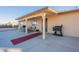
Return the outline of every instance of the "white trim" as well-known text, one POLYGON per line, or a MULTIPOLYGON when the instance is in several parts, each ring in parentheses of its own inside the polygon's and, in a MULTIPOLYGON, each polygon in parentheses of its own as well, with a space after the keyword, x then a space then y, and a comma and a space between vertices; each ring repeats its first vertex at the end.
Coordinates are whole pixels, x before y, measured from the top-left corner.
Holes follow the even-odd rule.
POLYGON ((18 30, 20 30, 21 25, 19 21, 18 24, 18 30))
POLYGON ((47 10, 49 10, 54 13, 58 13, 58 12, 48 7, 47 7, 34 11, 30 13, 17 18, 16 20, 20 20, 19 19, 25 18, 25 15, 28 19, 30 17, 27 15, 30 15, 37 12, 47 10))
POLYGON ((28 31, 28 24, 27 19, 25 20, 26 24, 26 31, 25 29, 27 35, 28 31))
POLYGON ((48 7, 48 9, 52 11, 53 12, 58 13, 60 12, 56 12, 58 11, 52 9, 48 7))
POLYGON ((46 14, 45 12, 42 16, 43 22, 43 39, 45 39, 45 33, 46 35, 45 30, 45 22, 46 14))

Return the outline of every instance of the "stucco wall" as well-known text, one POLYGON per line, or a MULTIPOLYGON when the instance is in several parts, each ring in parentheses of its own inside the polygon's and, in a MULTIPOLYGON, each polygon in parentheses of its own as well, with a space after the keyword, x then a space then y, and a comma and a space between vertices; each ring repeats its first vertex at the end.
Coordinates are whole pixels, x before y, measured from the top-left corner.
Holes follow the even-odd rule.
POLYGON ((52 27, 56 25, 60 25, 63 24, 63 34, 67 36, 70 36, 79 37, 79 12, 71 12, 73 13, 68 13, 56 15, 48 17, 48 32, 51 33, 52 31, 52 27))
POLYGON ((28 20, 27 23, 28 23, 28 27, 29 29, 32 25, 32 20, 28 20))
POLYGON ((42 33, 42 18, 38 18, 36 19, 37 21, 37 29, 39 29, 42 33))
POLYGON ((42 21, 41 16, 40 18, 30 19, 28 21, 28 28, 32 26, 32 21, 35 20, 36 20, 36 28, 40 30, 41 32, 42 30, 42 21))

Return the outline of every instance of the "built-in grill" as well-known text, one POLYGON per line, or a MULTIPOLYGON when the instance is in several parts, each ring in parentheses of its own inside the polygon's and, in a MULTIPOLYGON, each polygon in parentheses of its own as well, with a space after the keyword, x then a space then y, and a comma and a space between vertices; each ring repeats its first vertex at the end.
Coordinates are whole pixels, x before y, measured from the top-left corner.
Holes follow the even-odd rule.
POLYGON ((62 29, 63 25, 59 26, 54 26, 53 29, 54 33, 52 34, 58 36, 63 36, 62 31, 62 29))

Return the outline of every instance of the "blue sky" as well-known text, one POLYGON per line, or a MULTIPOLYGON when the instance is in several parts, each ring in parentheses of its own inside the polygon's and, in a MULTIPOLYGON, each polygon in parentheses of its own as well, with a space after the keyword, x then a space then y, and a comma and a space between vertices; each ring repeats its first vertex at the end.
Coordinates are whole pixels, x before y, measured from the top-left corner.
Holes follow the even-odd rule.
MULTIPOLYGON (((5 23, 11 21, 15 21, 15 19, 19 17, 34 11, 40 9, 44 7, 45 6, 0 6, 0 23, 5 23)), ((52 6, 49 8, 51 8, 57 11, 65 11, 69 10, 76 9, 76 6, 52 6)))

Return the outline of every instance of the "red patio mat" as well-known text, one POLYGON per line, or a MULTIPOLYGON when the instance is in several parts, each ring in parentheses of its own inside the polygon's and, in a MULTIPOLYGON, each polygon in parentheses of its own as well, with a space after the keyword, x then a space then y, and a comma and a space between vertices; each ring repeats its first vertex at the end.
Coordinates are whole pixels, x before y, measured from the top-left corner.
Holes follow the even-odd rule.
POLYGON ((16 38, 10 41, 14 44, 12 45, 15 45, 25 41, 38 36, 42 34, 43 33, 32 33, 34 34, 30 34, 22 37, 16 38))

